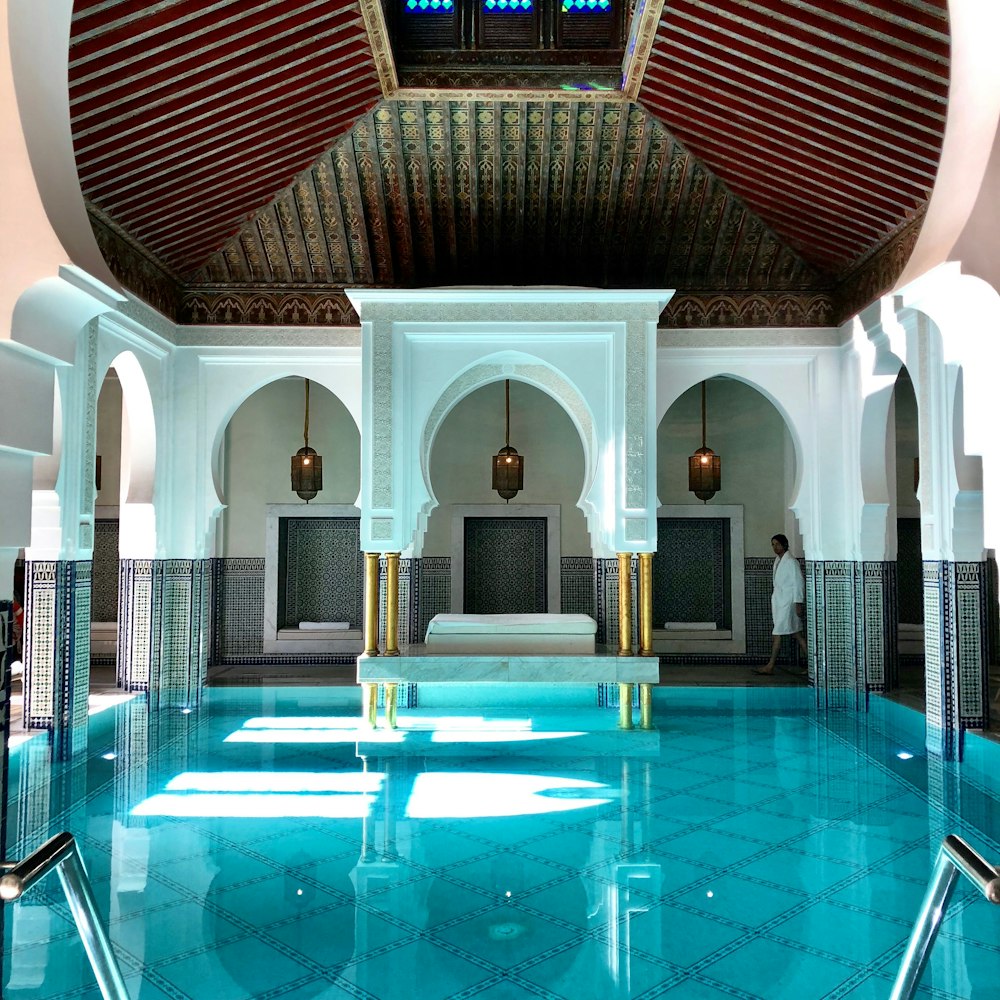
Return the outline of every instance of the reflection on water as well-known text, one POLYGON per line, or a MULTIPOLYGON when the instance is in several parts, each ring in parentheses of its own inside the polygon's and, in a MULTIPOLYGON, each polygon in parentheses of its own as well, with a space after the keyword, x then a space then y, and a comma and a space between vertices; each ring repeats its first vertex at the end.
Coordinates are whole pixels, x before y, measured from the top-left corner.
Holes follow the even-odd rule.
MULTIPOLYGON (((133 997, 375 997, 640 997, 857 997, 886 995, 942 835, 955 831, 997 858, 997 795, 980 779, 924 757, 905 734, 845 713, 831 720, 787 703, 768 705, 763 693, 671 691, 656 732, 617 732, 612 712, 547 709, 544 716, 441 717, 413 709, 397 734, 360 730, 352 713, 331 711, 329 691, 217 690, 195 712, 150 714, 136 701, 94 718, 84 752, 53 766, 43 741, 29 742, 12 755, 12 856, 20 856, 61 828, 77 835, 133 997)), ((97 996, 55 879, 9 910, 4 953, 5 997, 97 996)), ((992 908, 959 897, 928 974, 933 996, 988 996, 1000 956, 1000 923, 992 908)))

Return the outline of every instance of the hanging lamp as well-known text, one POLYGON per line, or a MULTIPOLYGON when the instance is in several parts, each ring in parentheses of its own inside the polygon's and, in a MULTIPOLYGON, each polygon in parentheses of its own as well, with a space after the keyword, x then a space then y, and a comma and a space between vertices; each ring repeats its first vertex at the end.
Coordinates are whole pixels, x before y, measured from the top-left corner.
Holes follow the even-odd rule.
POLYGON ((291 458, 291 488, 300 498, 308 503, 323 488, 322 479, 322 457, 308 445, 309 423, 309 405, 310 383, 306 378, 305 388, 304 445, 291 458))
POLYGON ((492 470, 492 489, 508 502, 523 488, 524 459, 509 443, 510 407, 509 378, 505 384, 505 446, 493 457, 492 470))
POLYGON ((702 446, 689 459, 689 489, 699 499, 707 503, 721 488, 721 457, 706 446, 706 381, 701 383, 702 415, 702 446))

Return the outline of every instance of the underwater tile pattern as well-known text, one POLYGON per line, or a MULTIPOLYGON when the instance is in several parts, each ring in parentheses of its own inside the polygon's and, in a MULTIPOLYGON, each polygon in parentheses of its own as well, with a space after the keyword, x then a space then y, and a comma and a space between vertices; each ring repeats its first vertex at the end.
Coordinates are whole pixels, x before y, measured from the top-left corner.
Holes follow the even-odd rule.
MULTIPOLYGON (((982 773, 923 756, 917 715, 886 702, 870 716, 816 713, 808 691, 658 689, 655 732, 618 732, 613 711, 574 709, 440 716, 424 708, 401 713, 399 733, 359 729, 350 690, 215 688, 194 711, 148 713, 142 698, 92 717, 87 751, 52 765, 45 740, 30 741, 12 752, 10 809, 17 838, 8 855, 19 858, 53 832, 68 828, 78 839, 132 997, 145 998, 477 998, 759 998, 763 1000, 886 997, 942 835, 957 832, 995 861, 1000 800, 995 759, 982 773)), ((48 879, 6 912, 3 981, 7 1000, 98 997, 56 879, 48 879)), ((959 887, 920 994, 942 1000, 990 995, 1000 957, 1000 912, 959 887)))

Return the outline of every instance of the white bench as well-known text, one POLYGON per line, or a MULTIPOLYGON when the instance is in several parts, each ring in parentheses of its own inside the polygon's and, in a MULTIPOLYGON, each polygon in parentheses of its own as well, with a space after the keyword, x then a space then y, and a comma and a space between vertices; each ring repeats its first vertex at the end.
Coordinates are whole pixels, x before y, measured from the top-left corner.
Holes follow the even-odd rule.
POLYGON ((571 655, 576 654, 593 655, 595 651, 596 621, 586 614, 437 614, 428 623, 425 641, 428 651, 452 654, 460 653, 478 655, 497 653, 538 655, 543 654, 571 655))

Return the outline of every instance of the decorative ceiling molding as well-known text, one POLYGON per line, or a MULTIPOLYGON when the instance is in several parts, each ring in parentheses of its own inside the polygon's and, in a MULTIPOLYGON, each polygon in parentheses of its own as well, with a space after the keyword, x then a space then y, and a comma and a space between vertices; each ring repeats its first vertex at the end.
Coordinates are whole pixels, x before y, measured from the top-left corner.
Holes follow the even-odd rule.
POLYGON ((906 222, 881 246, 850 272, 836 287, 837 322, 845 321, 894 288, 912 254, 921 230, 927 207, 923 206, 915 216, 906 222))
POLYGON ((646 67, 652 51, 664 5, 664 0, 640 0, 633 18, 623 71, 623 95, 626 100, 634 102, 638 99, 639 93, 646 67))
POLYGON ((771 292, 723 293, 703 293, 678 291, 669 302, 660 319, 660 328, 779 327, 825 327, 834 325, 835 312, 833 297, 825 293, 812 294, 771 292))
POLYGON ((554 88, 532 89, 515 89, 508 87, 501 89, 475 88, 471 89, 439 88, 401 88, 394 95, 393 99, 400 102, 436 102, 453 101, 476 102, 549 102, 595 104, 625 104, 622 92, 614 90, 566 90, 554 88))
POLYGON ((373 57, 377 70, 382 93, 385 98, 391 98, 399 88, 397 73, 381 0, 358 0, 367 31, 373 57))

